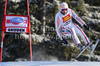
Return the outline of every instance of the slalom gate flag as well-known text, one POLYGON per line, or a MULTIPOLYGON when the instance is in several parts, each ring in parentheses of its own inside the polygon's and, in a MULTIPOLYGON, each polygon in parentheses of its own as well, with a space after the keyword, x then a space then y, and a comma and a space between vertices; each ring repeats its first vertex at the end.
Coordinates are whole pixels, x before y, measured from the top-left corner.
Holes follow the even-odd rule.
POLYGON ((30 31, 30 27, 29 16, 17 15, 5 15, 4 18, 4 20, 2 24, 3 31, 7 32, 18 33, 29 33, 30 31))

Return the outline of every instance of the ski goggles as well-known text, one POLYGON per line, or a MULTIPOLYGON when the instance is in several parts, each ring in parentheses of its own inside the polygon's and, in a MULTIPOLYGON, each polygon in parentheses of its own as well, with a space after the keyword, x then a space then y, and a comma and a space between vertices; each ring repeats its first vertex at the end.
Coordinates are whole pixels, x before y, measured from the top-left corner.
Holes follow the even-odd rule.
POLYGON ((63 11, 67 11, 69 9, 66 8, 61 10, 63 13, 63 11))

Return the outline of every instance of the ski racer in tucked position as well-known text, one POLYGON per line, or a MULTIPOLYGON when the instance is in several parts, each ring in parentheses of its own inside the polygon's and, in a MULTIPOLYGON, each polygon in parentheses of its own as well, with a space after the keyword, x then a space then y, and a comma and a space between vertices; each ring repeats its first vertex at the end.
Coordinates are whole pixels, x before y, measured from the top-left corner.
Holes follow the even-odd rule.
MULTIPOLYGON (((90 29, 84 22, 81 18, 76 15, 76 14, 72 9, 68 8, 68 6, 66 2, 62 2, 59 7, 59 12, 56 14, 55 19, 55 25, 57 34, 62 42, 63 45, 67 45, 68 43, 62 36, 63 33, 65 36, 71 35, 72 38, 77 47, 79 48, 80 52, 85 48, 85 46, 81 44, 81 43, 77 35, 77 34, 81 34, 80 35, 87 46, 88 45, 90 44, 90 40, 89 39, 83 31, 77 24, 73 23, 72 18, 72 17, 81 25, 87 30, 91 30, 90 29)), ((92 43, 89 47, 90 51, 91 51, 93 46, 92 43)))

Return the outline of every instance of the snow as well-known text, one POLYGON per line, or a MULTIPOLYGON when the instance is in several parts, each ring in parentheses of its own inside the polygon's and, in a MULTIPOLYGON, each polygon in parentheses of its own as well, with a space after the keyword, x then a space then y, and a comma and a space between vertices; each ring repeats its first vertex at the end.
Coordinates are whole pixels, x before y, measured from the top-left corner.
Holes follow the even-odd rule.
POLYGON ((10 1, 16 2, 20 2, 20 0, 12 0, 10 1))
POLYGON ((25 61, 23 62, 2 62, 1 61, 0 66, 100 66, 100 63, 98 62, 94 62, 88 61, 90 62, 81 61, 77 62, 71 61, 25 61))

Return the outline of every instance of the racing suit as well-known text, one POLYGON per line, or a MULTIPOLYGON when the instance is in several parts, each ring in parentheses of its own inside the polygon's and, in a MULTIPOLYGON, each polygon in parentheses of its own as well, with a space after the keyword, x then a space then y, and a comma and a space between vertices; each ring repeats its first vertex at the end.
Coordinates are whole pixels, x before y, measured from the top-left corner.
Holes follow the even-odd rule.
POLYGON ((72 38, 75 44, 77 45, 81 44, 81 43, 77 35, 78 34, 80 34, 82 38, 85 43, 85 44, 89 44, 90 42, 89 38, 88 38, 81 28, 76 24, 72 22, 72 16, 80 25, 84 26, 82 25, 85 25, 84 21, 79 17, 78 17, 74 11, 72 9, 68 8, 67 14, 63 15, 60 10, 59 12, 58 12, 55 17, 55 26, 57 34, 62 41, 62 34, 67 35, 65 36, 71 35, 72 38))

